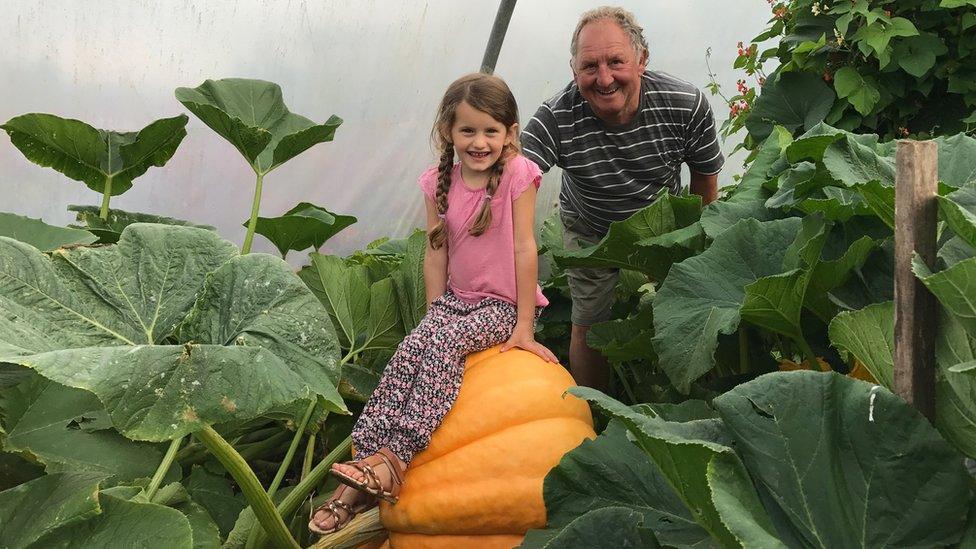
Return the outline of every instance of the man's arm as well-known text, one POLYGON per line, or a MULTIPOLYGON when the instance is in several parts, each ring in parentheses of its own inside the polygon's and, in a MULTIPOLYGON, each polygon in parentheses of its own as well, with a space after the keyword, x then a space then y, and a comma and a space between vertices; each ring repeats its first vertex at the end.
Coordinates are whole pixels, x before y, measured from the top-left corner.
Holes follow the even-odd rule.
POLYGON ((690 190, 692 194, 696 194, 702 198, 702 206, 706 205, 717 199, 717 188, 718 174, 705 175, 690 171, 690 190))

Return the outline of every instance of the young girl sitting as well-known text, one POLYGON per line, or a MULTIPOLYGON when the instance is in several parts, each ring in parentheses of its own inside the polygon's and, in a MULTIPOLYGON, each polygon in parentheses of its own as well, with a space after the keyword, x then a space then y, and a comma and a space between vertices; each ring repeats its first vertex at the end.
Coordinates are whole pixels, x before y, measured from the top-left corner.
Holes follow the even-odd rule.
POLYGON ((323 535, 343 528, 356 514, 377 505, 377 497, 395 504, 403 481, 403 474, 414 455, 428 446, 432 434, 453 405, 460 389, 466 355, 504 342, 502 351, 517 347, 530 351, 548 361, 557 362, 553 352, 534 340, 534 323, 539 309, 548 304, 537 283, 537 248, 533 232, 536 191, 542 174, 536 165, 519 154, 517 104, 507 85, 499 77, 472 73, 452 83, 443 97, 431 135, 440 153, 440 162, 420 175, 419 184, 426 198, 428 244, 423 264, 428 310, 419 325, 402 341, 352 430, 352 438, 359 460, 334 465, 331 471, 342 483, 326 503, 317 509, 308 528, 323 535))

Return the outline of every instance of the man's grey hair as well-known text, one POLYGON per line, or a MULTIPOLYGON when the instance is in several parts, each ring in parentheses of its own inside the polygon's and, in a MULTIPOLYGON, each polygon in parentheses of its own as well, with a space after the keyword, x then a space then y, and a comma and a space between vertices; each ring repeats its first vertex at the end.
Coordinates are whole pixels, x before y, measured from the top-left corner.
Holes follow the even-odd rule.
POLYGON ((595 21, 606 20, 614 22, 625 32, 629 35, 631 43, 638 57, 648 52, 648 45, 643 33, 643 29, 637 22, 633 14, 623 8, 612 6, 603 6, 588 11, 582 14, 572 37, 570 50, 572 58, 575 59, 578 49, 578 41, 579 35, 584 26, 595 21))

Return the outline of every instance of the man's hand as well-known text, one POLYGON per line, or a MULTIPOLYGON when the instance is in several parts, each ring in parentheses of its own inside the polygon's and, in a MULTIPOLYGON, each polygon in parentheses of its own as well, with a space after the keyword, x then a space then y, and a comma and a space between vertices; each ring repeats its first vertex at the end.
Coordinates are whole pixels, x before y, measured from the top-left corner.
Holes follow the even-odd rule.
POLYGON ((703 175, 691 171, 690 176, 690 192, 701 197, 703 207, 717 199, 717 184, 718 174, 708 175, 703 175))
POLYGON ((517 325, 511 337, 501 346, 501 353, 516 347, 532 352, 547 362, 557 363, 558 359, 549 349, 535 340, 531 327, 523 328, 517 325))

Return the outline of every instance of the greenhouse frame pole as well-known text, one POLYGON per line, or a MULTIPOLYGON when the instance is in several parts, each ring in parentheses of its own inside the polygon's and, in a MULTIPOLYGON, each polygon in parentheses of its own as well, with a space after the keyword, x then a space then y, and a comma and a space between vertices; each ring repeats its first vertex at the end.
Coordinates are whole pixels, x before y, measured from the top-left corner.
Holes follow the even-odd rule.
POLYGON ((517 0, 501 0, 494 21, 481 65, 480 72, 487 74, 493 74, 494 70, 507 30, 517 0))

